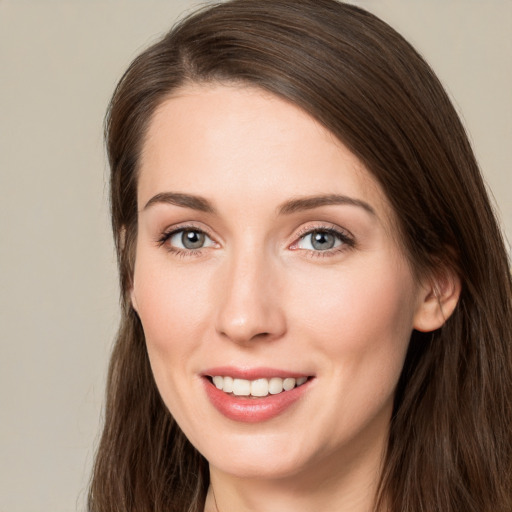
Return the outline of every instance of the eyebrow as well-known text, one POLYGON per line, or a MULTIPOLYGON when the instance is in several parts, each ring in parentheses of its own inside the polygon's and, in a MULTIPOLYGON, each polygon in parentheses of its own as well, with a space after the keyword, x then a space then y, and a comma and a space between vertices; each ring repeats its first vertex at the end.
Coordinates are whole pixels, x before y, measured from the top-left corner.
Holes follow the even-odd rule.
POLYGON ((144 206, 143 211, 154 205, 160 203, 169 204, 208 213, 215 213, 215 210, 210 202, 206 199, 199 196, 191 195, 182 193, 164 192, 165 193, 160 193, 152 197, 144 206))
POLYGON ((290 200, 281 205, 278 210, 279 214, 286 215, 292 214, 301 211, 313 209, 324 206, 335 205, 347 205, 359 207, 363 209, 372 215, 377 217, 375 210, 367 203, 361 200, 342 195, 334 194, 328 194, 330 195, 309 196, 290 200))
MULTIPOLYGON (((363 209, 372 215, 376 216, 375 210, 367 203, 361 200, 342 195, 334 194, 302 197, 287 201, 277 208, 280 215, 289 215, 298 212, 331 205, 347 205, 359 207, 363 209)), ((155 195, 144 205, 143 211, 154 205, 161 203, 173 205, 213 214, 217 212, 212 204, 206 199, 202 197, 183 193, 168 192, 164 192, 155 195)))

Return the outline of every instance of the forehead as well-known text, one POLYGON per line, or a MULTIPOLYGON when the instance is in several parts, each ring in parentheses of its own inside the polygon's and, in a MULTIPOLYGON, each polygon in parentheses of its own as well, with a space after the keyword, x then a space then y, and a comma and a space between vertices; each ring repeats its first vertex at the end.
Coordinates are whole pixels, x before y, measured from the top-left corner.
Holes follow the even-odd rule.
POLYGON ((358 159, 327 129, 298 107, 276 96, 257 88, 237 85, 190 85, 181 89, 163 102, 155 112, 149 124, 141 155, 138 194, 139 209, 155 194, 169 191, 191 193, 223 202, 236 197, 247 206, 277 203, 292 197, 338 193, 369 201, 383 219, 390 215, 390 207, 380 187, 358 159))

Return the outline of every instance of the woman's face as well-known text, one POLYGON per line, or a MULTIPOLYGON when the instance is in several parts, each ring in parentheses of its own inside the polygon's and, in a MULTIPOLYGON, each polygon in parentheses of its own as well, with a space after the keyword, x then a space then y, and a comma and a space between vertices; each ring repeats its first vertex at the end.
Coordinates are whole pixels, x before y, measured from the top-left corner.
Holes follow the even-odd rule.
POLYGON ((162 104, 151 121, 142 153, 138 194, 139 222, 132 302, 142 321, 153 373, 163 400, 188 438, 217 471, 244 477, 283 477, 301 474, 330 475, 349 470, 367 471, 380 460, 387 436, 394 392, 413 327, 421 309, 423 288, 416 282, 397 240, 392 211, 380 188, 360 162, 333 135, 296 106, 252 87, 220 86, 187 86, 162 104))

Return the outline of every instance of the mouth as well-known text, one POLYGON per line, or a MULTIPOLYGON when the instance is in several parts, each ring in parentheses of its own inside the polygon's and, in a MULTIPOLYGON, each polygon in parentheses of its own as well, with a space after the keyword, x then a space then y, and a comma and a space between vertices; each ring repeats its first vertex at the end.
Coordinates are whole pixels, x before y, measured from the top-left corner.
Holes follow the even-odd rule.
POLYGON ((256 398, 263 398, 272 395, 276 395, 288 392, 305 384, 311 377, 282 377, 260 378, 251 380, 224 375, 207 376, 207 378, 217 389, 233 396, 256 398))
POLYGON ((315 377, 302 374, 263 368, 248 370, 236 369, 232 367, 210 369, 202 375, 205 392, 211 403, 218 411, 227 418, 236 422, 253 423, 263 422, 284 414, 287 410, 294 411, 294 404, 298 403, 312 386, 315 377))

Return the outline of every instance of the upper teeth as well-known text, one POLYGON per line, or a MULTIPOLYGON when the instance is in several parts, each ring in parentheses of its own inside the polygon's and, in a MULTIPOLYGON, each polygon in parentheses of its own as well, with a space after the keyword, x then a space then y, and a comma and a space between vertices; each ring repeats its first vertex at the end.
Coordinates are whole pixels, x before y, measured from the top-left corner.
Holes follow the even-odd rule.
POLYGON ((219 389, 227 393, 232 393, 237 396, 247 396, 264 397, 270 394, 276 394, 290 390, 305 383, 308 377, 292 378, 284 378, 274 377, 270 379, 263 378, 250 381, 249 380, 233 378, 228 376, 212 376, 213 384, 219 389))

